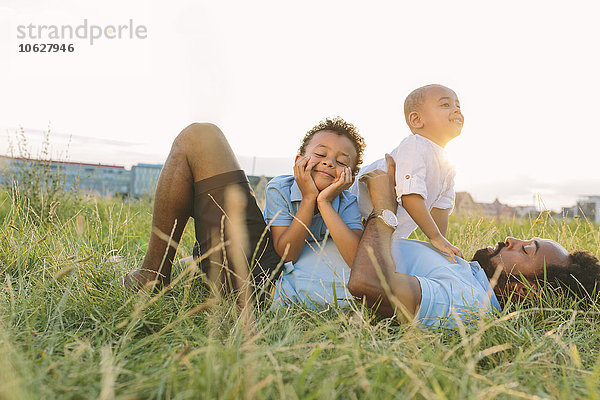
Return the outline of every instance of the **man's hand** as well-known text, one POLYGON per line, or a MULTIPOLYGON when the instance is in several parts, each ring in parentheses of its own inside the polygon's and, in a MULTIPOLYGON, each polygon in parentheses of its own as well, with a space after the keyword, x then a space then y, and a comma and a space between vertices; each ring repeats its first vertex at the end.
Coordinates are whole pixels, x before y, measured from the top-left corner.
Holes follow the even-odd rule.
POLYGON ((312 170, 318 163, 318 161, 314 160, 307 156, 299 156, 296 161, 294 167, 294 177, 302 194, 302 198, 308 200, 316 200, 319 193, 311 174, 312 170))
MULTIPOLYGON (((391 254, 392 231, 380 223, 376 223, 372 220, 366 227, 358 247, 351 269, 348 285, 348 289, 353 296, 365 300, 367 305, 376 308, 377 313, 386 317, 394 316, 403 321, 409 321, 413 319, 421 302, 421 287, 418 279, 414 276, 397 273, 395 264, 391 254)), ((387 171, 375 170, 364 175, 360 178, 367 184, 373 204, 376 209, 389 209, 395 211, 397 206, 395 191, 395 164, 392 158, 386 154, 387 171)))
POLYGON ((395 163, 392 157, 388 153, 385 155, 387 171, 375 170, 361 176, 360 180, 367 185, 374 209, 389 209, 396 213, 397 203, 395 189, 395 163))
POLYGON ((453 246, 444 236, 440 235, 431 239, 430 240, 431 244, 439 250, 447 254, 451 257, 452 261, 456 263, 456 256, 463 257, 462 253, 458 248, 453 246))
POLYGON ((330 203, 345 190, 351 186, 353 182, 353 178, 351 170, 349 167, 346 167, 337 179, 331 184, 320 192, 317 197, 317 204, 322 203, 330 203))

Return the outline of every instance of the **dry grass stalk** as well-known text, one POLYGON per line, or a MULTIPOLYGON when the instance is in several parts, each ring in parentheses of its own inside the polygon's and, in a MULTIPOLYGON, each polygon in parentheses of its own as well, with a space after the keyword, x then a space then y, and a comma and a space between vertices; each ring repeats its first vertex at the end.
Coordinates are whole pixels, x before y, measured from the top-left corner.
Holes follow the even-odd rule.
MULTIPOLYGON (((245 212, 247 200, 241 191, 237 186, 230 186, 225 193, 225 208, 230 224, 228 232, 232 244, 229 249, 231 261, 233 265, 235 285, 238 292, 237 302, 240 309, 240 319, 246 343, 243 347, 246 359, 250 360, 255 352, 253 334, 256 330, 256 325, 252 295, 252 287, 248 264, 249 244, 245 212)), ((255 399, 257 392, 270 381, 257 382, 257 371, 246 362, 247 367, 244 372, 245 386, 244 399, 255 399)))
POLYGON ((239 188, 235 186, 230 186, 225 193, 225 208, 230 221, 229 232, 229 236, 232 243, 230 247, 230 258, 233 266, 235 286, 239 293, 238 304, 240 307, 242 323, 249 332, 253 330, 254 324, 254 320, 250 276, 247 261, 247 257, 249 250, 248 234, 245 219, 246 199, 239 188))
POLYGON ((116 366, 114 365, 114 361, 112 351, 109 345, 105 345, 101 350, 101 361, 100 363, 102 376, 101 383, 101 392, 99 396, 99 400, 113 400, 115 397, 115 383, 117 375, 116 366))

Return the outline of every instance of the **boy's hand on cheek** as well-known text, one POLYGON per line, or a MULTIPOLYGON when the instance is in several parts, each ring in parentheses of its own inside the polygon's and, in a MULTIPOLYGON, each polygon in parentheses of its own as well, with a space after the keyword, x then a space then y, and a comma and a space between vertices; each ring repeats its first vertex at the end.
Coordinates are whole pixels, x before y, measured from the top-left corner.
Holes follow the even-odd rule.
POLYGON ((297 160, 294 166, 294 177, 302 194, 303 199, 312 200, 316 199, 319 193, 311 174, 313 168, 318 162, 310 159, 310 157, 304 156, 300 156, 297 160))
POLYGON ((319 193, 317 199, 317 203, 330 203, 345 190, 351 186, 353 182, 353 177, 350 168, 346 167, 337 179, 319 193))

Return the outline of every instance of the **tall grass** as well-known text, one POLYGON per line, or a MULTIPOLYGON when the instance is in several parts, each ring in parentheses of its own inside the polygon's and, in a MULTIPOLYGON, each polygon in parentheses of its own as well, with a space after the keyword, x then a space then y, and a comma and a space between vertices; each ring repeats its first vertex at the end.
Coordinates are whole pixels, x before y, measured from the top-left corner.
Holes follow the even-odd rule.
MULTIPOLYGON (((359 304, 351 311, 331 309, 319 312, 298 308, 256 314, 255 329, 245 330, 235 304, 225 297, 212 304, 201 282, 185 275, 169 292, 133 294, 119 285, 120 276, 140 263, 146 247, 151 220, 151 204, 145 201, 131 202, 109 199, 80 199, 76 203, 60 202, 49 220, 33 212, 24 198, 2 190, 0 198, 0 398, 140 398, 292 398, 374 398, 482 398, 600 398, 600 311, 596 305, 582 311, 571 301, 551 293, 538 299, 532 307, 510 303, 500 315, 454 331, 431 331, 376 318, 359 304)), ((481 219, 451 220, 448 238, 467 254, 510 235, 519 237, 546 236, 562 243, 569 249, 584 248, 598 255, 600 251, 599 228, 585 221, 562 222, 543 215, 536 219, 499 224, 481 219)), ((183 257, 191 254, 194 230, 187 228, 178 254, 183 257)), ((176 263, 174 275, 186 274, 176 263)))
MULTIPOLYGON (((64 169, 58 164, 53 162, 53 157, 51 153, 50 136, 51 131, 49 126, 43 133, 39 149, 36 155, 32 153, 31 146, 27 139, 24 129, 20 128, 13 136, 8 136, 10 154, 14 159, 15 166, 6 165, 0 172, 0 186, 11 192, 14 202, 26 207, 43 221, 52 218, 58 204, 80 200, 80 196, 77 187, 78 182, 74 183, 73 190, 66 191, 66 175, 64 169)), ((59 159, 68 159, 68 148, 66 153, 59 155, 59 159)))

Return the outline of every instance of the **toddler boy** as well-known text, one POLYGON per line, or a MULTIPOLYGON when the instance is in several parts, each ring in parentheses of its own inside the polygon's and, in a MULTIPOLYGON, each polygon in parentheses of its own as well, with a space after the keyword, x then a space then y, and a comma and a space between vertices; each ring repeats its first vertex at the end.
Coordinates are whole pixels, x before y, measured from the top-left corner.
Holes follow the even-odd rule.
MULTIPOLYGON (((398 224, 392 238, 392 247, 397 239, 408 238, 418 225, 433 245, 441 251, 448 254, 452 260, 456 261, 456 256, 462 257, 460 250, 451 244, 446 238, 449 215, 454 205, 454 181, 455 171, 446 160, 444 148, 450 140, 460 135, 464 121, 457 94, 449 88, 437 84, 424 86, 416 89, 407 96, 404 106, 405 119, 412 133, 401 142, 391 153, 396 165, 395 181, 398 206, 396 215, 398 224)), ((373 210, 368 191, 364 183, 359 182, 360 176, 376 169, 385 169, 385 159, 381 159, 362 169, 360 174, 350 191, 357 195, 362 218, 367 218, 371 213, 381 210, 373 210)))

